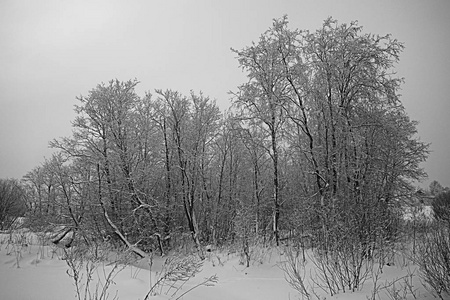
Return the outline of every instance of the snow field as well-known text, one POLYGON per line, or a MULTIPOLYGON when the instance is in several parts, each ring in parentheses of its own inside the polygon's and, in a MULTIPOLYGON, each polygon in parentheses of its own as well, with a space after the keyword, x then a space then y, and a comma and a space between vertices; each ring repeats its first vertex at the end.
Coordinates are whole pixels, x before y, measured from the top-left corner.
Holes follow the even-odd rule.
MULTIPOLYGON (((255 247, 250 267, 245 267, 238 252, 231 252, 224 250, 208 252, 200 272, 188 281, 176 292, 180 282, 171 288, 167 285, 155 288, 149 300, 176 299, 181 295, 184 300, 204 299, 213 300, 225 300, 234 299, 238 300, 309 299, 293 289, 286 280, 282 266, 287 260, 284 248, 259 248, 255 247), (216 275, 218 282, 210 286, 201 285, 204 279, 216 275), (184 295, 187 290, 195 288, 184 295)), ((49 244, 44 237, 23 230, 12 233, 0 233, 0 299, 11 300, 27 300, 76 299, 76 292, 73 279, 69 277, 63 249, 49 244)), ((382 272, 377 272, 375 277, 368 278, 360 291, 341 293, 329 297, 317 284, 317 269, 311 261, 311 254, 308 250, 306 254, 307 261, 302 271, 310 293, 310 299, 322 299, 355 300, 359 299, 382 300, 419 299, 435 299, 422 285, 418 276, 417 266, 411 263, 405 253, 396 253, 392 262, 382 267, 382 272)), ((126 266, 114 276, 113 282, 108 289, 108 299, 144 299, 150 288, 161 276, 161 272, 167 257, 154 256, 152 260, 142 259, 126 266)), ((115 266, 109 263, 98 263, 91 284, 91 293, 95 293, 95 288, 104 286, 105 279, 115 266)), ((380 265, 374 264, 372 268, 377 269, 380 265)), ((86 278, 84 273, 82 278, 84 283, 86 278)))

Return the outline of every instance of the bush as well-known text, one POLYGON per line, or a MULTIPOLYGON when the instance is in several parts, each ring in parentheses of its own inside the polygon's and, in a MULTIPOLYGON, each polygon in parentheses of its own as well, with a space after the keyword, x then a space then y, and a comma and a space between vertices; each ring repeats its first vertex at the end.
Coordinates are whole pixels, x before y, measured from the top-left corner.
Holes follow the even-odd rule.
POLYGON ((450 191, 439 194, 436 197, 432 203, 433 212, 436 219, 445 222, 450 228, 450 191))
POLYGON ((424 282, 426 287, 430 288, 435 291, 440 298, 450 297, 450 232, 449 228, 435 224, 434 228, 431 228, 428 233, 424 235, 422 239, 418 242, 417 251, 417 263, 420 268, 419 275, 424 282))

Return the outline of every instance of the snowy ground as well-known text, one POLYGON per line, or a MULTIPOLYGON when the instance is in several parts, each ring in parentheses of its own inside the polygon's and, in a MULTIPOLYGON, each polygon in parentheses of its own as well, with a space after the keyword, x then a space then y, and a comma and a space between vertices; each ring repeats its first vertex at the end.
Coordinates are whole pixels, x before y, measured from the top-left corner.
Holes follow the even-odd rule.
MULTIPOLYGON (((280 265, 286 260, 282 249, 259 249, 257 253, 258 258, 248 269, 240 264, 240 255, 226 251, 214 251, 209 253, 200 273, 190 280, 171 298, 175 289, 158 289, 157 294, 149 298, 153 300, 176 299, 189 289, 202 282, 204 278, 216 275, 219 281, 213 286, 201 286, 184 295, 181 299, 190 300, 198 299, 219 300, 237 299, 241 300, 305 299, 288 284, 280 265)), ((34 234, 23 232, 12 235, 0 234, 0 299, 9 300, 27 300, 76 299, 76 291, 72 279, 67 275, 68 266, 62 258, 64 254, 62 249, 52 246, 34 234)), ((367 280, 362 290, 354 293, 343 293, 332 296, 324 294, 316 287, 320 299, 349 299, 353 300, 362 299, 390 300, 405 299, 436 299, 424 289, 417 276, 411 278, 406 275, 417 273, 416 266, 405 262, 400 255, 393 266, 385 266, 376 284, 381 287, 375 298, 372 297, 373 279, 367 280)), ((150 272, 149 261, 143 260, 138 263, 142 268, 127 265, 114 279, 115 284, 109 288, 109 299, 140 299, 144 299, 151 285, 155 283, 158 273, 166 258, 154 257, 150 272)), ((111 271, 112 265, 100 264, 96 274, 102 278, 111 271)), ((309 263, 306 274, 314 272, 309 263)), ((318 299, 315 295, 310 299, 318 299)))

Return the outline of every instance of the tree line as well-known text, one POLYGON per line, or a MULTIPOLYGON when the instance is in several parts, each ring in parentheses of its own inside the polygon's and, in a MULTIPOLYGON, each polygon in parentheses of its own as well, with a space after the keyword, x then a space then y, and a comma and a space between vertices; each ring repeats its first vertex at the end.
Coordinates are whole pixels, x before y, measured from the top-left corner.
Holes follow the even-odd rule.
POLYGON ((426 175, 418 165, 426 159, 429 147, 416 137, 416 122, 409 119, 399 98, 401 79, 394 73, 403 45, 389 35, 383 36, 365 33, 357 23, 341 24, 329 17, 318 30, 312 32, 289 28, 287 17, 274 20, 272 26, 248 47, 233 51, 248 80, 232 92, 232 107, 222 113, 213 99, 201 93, 182 94, 173 90, 156 90, 141 97, 135 91, 138 80, 121 81, 117 80, 99 84, 86 95, 78 97, 72 136, 51 141, 50 145, 57 150, 53 156, 29 172, 23 180, 27 196, 28 221, 41 228, 58 225, 66 228, 63 235, 89 243, 102 238, 125 245, 142 257, 155 248, 162 253, 189 240, 202 255, 202 245, 243 242, 244 247, 256 239, 271 241, 278 245, 287 238, 306 240, 317 248, 328 251, 332 248, 355 244, 365 254, 396 236, 401 213, 400 200, 412 192, 412 182, 426 175))

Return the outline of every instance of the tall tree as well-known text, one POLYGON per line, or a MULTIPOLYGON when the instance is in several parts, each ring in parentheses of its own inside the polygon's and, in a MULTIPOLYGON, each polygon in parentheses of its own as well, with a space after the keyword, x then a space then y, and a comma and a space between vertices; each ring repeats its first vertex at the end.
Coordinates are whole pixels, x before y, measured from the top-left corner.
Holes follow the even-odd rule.
POLYGON ((277 26, 281 26, 278 21, 274 21, 274 26, 263 34, 260 38, 258 44, 254 44, 241 50, 232 50, 237 54, 237 58, 241 68, 248 73, 249 82, 240 86, 239 91, 236 95, 234 102, 241 110, 243 119, 249 120, 254 119, 260 127, 267 135, 267 143, 265 146, 272 160, 273 172, 273 232, 277 246, 279 242, 280 196, 280 178, 279 157, 282 127, 285 121, 285 117, 283 113, 283 106, 285 103, 286 83, 284 80, 282 70, 282 58, 277 50, 278 46, 277 26))
POLYGON ((219 127, 218 122, 220 118, 220 111, 214 102, 201 94, 197 95, 192 92, 190 97, 185 97, 176 92, 168 90, 166 91, 156 90, 167 108, 166 112, 168 113, 167 124, 169 125, 172 136, 173 143, 176 149, 177 165, 179 172, 179 189, 184 210, 190 232, 201 256, 203 256, 200 245, 200 236, 199 221, 197 216, 199 212, 198 203, 202 204, 208 200, 211 196, 206 187, 206 169, 207 165, 210 161, 210 149, 219 127))
POLYGON ((142 257, 144 253, 132 245, 137 242, 144 242, 159 228, 156 219, 157 213, 154 209, 155 200, 136 184, 147 181, 142 177, 148 174, 142 171, 148 167, 148 141, 151 130, 144 121, 149 116, 141 115, 147 111, 138 106, 142 102, 134 91, 137 81, 121 82, 117 80, 113 80, 106 84, 101 84, 91 91, 87 97, 82 96, 77 99, 82 103, 75 109, 77 116, 73 123, 74 131, 73 137, 52 141, 51 146, 59 149, 69 157, 82 159, 92 166, 97 184, 97 192, 96 199, 102 208, 104 217, 111 230, 126 244, 142 257), (142 219, 149 223, 143 225, 142 219))

